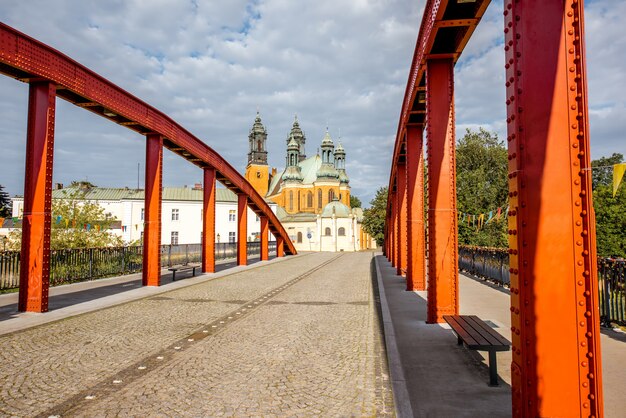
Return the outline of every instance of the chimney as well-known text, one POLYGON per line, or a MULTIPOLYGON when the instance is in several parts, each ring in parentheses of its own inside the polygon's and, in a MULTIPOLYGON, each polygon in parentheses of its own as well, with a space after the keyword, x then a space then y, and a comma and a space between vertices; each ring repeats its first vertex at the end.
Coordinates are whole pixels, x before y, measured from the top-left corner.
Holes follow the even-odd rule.
POLYGON ((54 188, 54 189, 59 190, 63 189, 63 184, 61 183, 55 183, 54 188))
POLYGON ((203 185, 200 183, 195 183, 193 189, 194 190, 201 190, 203 189, 203 185))
POLYGON ((272 168, 271 175, 274 176, 275 176, 277 172, 277 168, 273 167, 272 168))

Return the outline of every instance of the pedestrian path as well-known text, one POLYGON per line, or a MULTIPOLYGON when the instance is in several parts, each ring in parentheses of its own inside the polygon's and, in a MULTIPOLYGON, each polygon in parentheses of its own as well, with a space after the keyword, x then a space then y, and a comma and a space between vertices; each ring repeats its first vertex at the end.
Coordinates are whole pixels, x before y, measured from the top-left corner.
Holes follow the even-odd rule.
POLYGON ((373 253, 318 253, 286 258, 209 280, 192 282, 196 279, 178 281, 189 285, 113 306, 0 336, 0 415, 17 416, 393 416, 394 408, 371 273, 373 253))
MULTIPOLYGON (((426 291, 407 292, 405 278, 398 276, 384 256, 380 255, 376 258, 386 304, 391 318, 385 323, 385 334, 394 334, 397 347, 397 358, 393 360, 399 365, 399 371, 391 367, 394 392, 403 385, 408 396, 413 415, 417 417, 511 417, 510 372, 511 352, 498 352, 497 357, 501 386, 496 388, 486 385, 489 379, 487 353, 468 350, 457 345, 456 338, 447 324, 426 324, 426 291)), ((460 314, 477 315, 510 341, 510 297, 507 290, 477 278, 471 278, 461 274, 459 278, 460 299, 460 314)), ((601 339, 603 371, 605 417, 622 418, 626 408, 626 334, 614 330, 603 328, 601 339)))

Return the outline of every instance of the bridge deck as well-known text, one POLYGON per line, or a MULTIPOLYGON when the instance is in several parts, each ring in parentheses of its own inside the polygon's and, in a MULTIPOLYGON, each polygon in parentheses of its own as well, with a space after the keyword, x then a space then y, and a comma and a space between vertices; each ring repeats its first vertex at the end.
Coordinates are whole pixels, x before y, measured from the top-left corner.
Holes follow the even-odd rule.
MULTIPOLYGON (((337 254, 324 253, 303 254, 170 283, 160 288, 138 288, 126 291, 135 300, 107 308, 109 303, 119 303, 120 294, 98 299, 84 300, 86 294, 105 290, 85 290, 83 285, 65 288, 64 300, 78 299, 83 302, 58 308, 44 315, 32 314, 0 315, 0 335, 10 327, 25 329, 0 336, 0 415, 35 416, 102 416, 106 415, 239 416, 253 415, 300 416, 392 416, 395 410, 391 388, 405 391, 395 396, 397 410, 421 416, 510 416, 510 353, 499 353, 499 372, 505 383, 499 388, 487 387, 487 365, 481 354, 459 348, 451 331, 444 325, 425 325, 425 292, 405 292, 405 283, 382 256, 377 257, 384 293, 382 301, 386 329, 392 373, 400 369, 404 375, 389 374, 376 301, 376 279, 372 280, 372 253, 337 254), (33 319, 77 313, 80 306, 101 309, 32 328, 33 319)), ((507 293, 461 275, 461 314, 475 314, 491 323, 508 338, 510 324, 507 293)), ((605 329, 602 338, 605 377, 606 417, 617 416, 626 408, 624 336, 605 329)))

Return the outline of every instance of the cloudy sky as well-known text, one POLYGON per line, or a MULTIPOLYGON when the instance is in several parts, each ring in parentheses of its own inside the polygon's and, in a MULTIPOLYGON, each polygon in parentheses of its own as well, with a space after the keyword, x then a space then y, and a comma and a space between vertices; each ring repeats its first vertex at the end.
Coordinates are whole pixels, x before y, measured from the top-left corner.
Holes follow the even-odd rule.
MULTIPOLYGON (((378 188, 387 184, 392 148, 409 68, 425 0, 113 0, 26 0, 0 3, 0 21, 54 47, 167 114, 203 140, 243 172, 247 159, 247 135, 258 107, 269 134, 268 143, 270 165, 280 167, 284 166, 286 139, 296 113, 307 138, 307 155, 315 153, 327 125, 335 141, 340 137, 347 152, 347 167, 353 193, 367 203, 378 188)), ((143 188, 144 142, 141 136, 58 99, 57 105, 54 182, 66 183, 84 178, 99 186, 137 187, 139 163, 141 173, 139 181, 143 188)), ((622 54, 626 47, 621 17, 626 15, 626 0, 587 0, 586 18, 592 158, 618 152, 626 154, 626 107, 625 90, 626 62, 622 54)), ((456 67, 456 111, 457 133, 482 126, 505 137, 504 72, 502 0, 494 0, 456 67)), ((0 182, 11 195, 23 193, 27 97, 27 85, 6 77, 0 77, 0 182)), ((167 151, 164 164, 164 186, 190 185, 201 180, 201 171, 167 151)))

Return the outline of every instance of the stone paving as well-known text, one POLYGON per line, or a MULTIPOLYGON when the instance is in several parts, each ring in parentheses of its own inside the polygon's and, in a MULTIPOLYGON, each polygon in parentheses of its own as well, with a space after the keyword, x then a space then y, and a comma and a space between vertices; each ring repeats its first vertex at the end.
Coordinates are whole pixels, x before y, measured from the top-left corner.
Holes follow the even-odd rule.
POLYGON ((315 253, 255 268, 184 288, 0 337, 0 415, 7 416, 300 416, 392 416, 394 410, 376 300, 372 288, 371 265, 372 253, 315 253))

